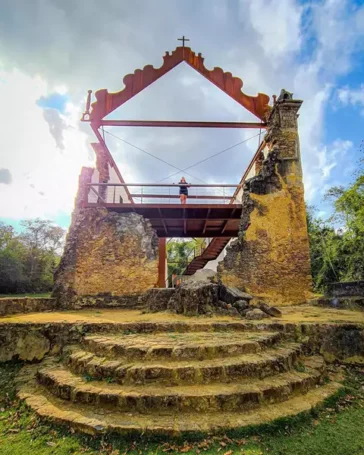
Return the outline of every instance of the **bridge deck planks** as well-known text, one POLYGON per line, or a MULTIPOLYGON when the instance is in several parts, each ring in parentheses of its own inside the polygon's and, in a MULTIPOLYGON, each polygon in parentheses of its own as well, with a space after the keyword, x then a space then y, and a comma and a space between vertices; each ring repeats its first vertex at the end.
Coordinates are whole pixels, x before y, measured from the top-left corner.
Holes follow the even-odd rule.
POLYGON ((212 237, 235 237, 238 235, 242 206, 239 204, 187 204, 183 205, 179 204, 122 204, 106 203, 102 204, 88 203, 85 207, 103 207, 108 210, 120 213, 128 213, 133 212, 141 215, 150 220, 159 237, 203 237, 207 238, 212 237))

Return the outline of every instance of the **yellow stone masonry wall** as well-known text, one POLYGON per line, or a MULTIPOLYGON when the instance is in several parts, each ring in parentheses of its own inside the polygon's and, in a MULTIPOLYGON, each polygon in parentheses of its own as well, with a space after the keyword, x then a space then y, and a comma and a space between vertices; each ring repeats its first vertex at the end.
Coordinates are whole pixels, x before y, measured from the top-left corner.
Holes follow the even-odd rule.
MULTIPOLYGON (((312 283, 309 246, 300 155, 299 140, 297 125, 297 113, 302 101, 292 99, 291 93, 287 96, 280 98, 273 108, 268 123, 268 128, 265 141, 270 151, 266 160, 262 165, 258 176, 248 181, 244 189, 243 202, 243 212, 240 237, 228 248, 224 261, 220 263, 218 269, 221 280, 225 284, 243 289, 272 303, 280 305, 292 305, 303 302, 312 296, 312 283), (244 233, 244 227, 248 225, 248 229, 244 233)), ((289 93, 282 91, 283 95, 289 93)))
POLYGON ((128 298, 142 294, 147 290, 156 286, 158 278, 158 239, 149 222, 140 215, 133 213, 121 214, 109 212, 105 209, 85 208, 75 210, 70 230, 67 237, 66 246, 60 265, 55 275, 55 285, 53 293, 62 307, 71 307, 75 305, 111 305, 124 302, 123 297, 128 298))
POLYGON ((283 305, 289 305, 301 303, 311 296, 311 276, 308 239, 307 235, 305 207, 302 188, 285 188, 280 191, 265 195, 251 195, 254 202, 254 209, 250 216, 251 225, 246 232, 241 251, 237 255, 233 269, 223 269, 221 277, 224 284, 246 289, 250 293, 273 303, 283 305))
POLYGON ((142 293, 156 285, 158 274, 158 255, 148 259, 143 242, 143 233, 137 231, 134 218, 135 214, 128 215, 132 222, 130 229, 120 235, 117 231, 117 223, 111 222, 104 216, 90 214, 84 218, 84 227, 80 233, 78 240, 77 258, 74 287, 75 292, 80 295, 93 295, 103 293, 110 293, 114 295, 129 295, 142 293))

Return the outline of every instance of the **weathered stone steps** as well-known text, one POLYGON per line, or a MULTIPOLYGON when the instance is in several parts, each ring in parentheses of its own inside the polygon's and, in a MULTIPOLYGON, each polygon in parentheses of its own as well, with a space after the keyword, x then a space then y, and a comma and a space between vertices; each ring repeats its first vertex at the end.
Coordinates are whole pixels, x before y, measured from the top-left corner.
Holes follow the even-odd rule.
POLYGON ((268 333, 254 332, 196 332, 190 333, 161 333, 148 335, 142 334, 118 335, 94 335, 85 337, 83 343, 86 350, 101 356, 105 356, 109 358, 124 358, 130 360, 173 359, 177 360, 190 359, 205 359, 239 355, 258 352, 263 348, 272 346, 281 340, 283 335, 275 332, 268 333))
POLYGON ((290 416, 305 412, 320 404, 327 398, 335 393, 341 386, 335 382, 331 382, 320 387, 314 388, 304 395, 298 395, 280 403, 269 404, 253 410, 245 410, 241 412, 206 412, 201 419, 201 413, 177 413, 173 415, 163 415, 141 414, 130 412, 123 413, 116 410, 107 410, 96 408, 88 405, 61 400, 50 393, 43 387, 38 385, 34 378, 31 382, 29 378, 34 377, 37 367, 36 365, 30 365, 24 368, 18 379, 18 393, 20 398, 25 400, 27 405, 39 415, 55 424, 65 424, 78 431, 93 435, 106 433, 133 434, 179 435, 179 434, 199 431, 204 432, 217 432, 254 425, 259 425, 270 422, 276 419, 290 416))
POLYGON ((283 346, 270 348, 264 351, 253 354, 247 354, 232 357, 203 360, 171 360, 165 361, 161 360, 141 361, 129 363, 119 359, 111 360, 77 348, 70 349, 67 365, 73 373, 88 376, 99 380, 112 378, 116 382, 120 384, 144 384, 156 382, 163 382, 167 385, 176 385, 185 383, 194 384, 208 383, 213 381, 230 382, 239 379, 256 377, 260 379, 281 372, 290 370, 300 354, 302 345, 295 343, 287 343, 283 346))
POLYGON ((310 357, 304 361, 305 372, 292 372, 277 374, 276 376, 263 379, 253 379, 247 384, 237 382, 221 384, 195 385, 169 387, 165 386, 125 386, 104 382, 88 382, 59 366, 50 365, 39 369, 37 376, 38 382, 58 397, 76 403, 88 404, 107 409, 117 409, 122 412, 157 413, 199 412, 236 411, 253 408, 266 403, 278 402, 286 400, 292 395, 300 393, 305 393, 321 381, 324 370, 324 363, 321 357, 310 357))

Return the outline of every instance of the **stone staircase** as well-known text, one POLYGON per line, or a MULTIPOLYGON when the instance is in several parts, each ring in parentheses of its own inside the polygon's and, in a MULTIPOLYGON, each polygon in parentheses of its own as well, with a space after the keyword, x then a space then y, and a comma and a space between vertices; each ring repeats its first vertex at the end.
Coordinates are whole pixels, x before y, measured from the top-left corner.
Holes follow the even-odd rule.
POLYGON ((168 324, 158 333, 139 333, 129 332, 91 334, 84 337, 82 344, 65 347, 60 358, 50 357, 38 365, 29 365, 24 367, 18 379, 18 392, 20 397, 41 416, 46 417, 56 423, 65 423, 80 431, 92 434, 108 432, 174 434, 202 431, 217 431, 264 423, 276 418, 295 414, 309 409, 337 390, 338 384, 327 381, 324 360, 318 356, 305 357, 302 353, 302 345, 289 339, 285 334, 257 329, 253 331, 227 330, 199 332, 194 325, 185 324, 183 332, 168 331, 168 324))

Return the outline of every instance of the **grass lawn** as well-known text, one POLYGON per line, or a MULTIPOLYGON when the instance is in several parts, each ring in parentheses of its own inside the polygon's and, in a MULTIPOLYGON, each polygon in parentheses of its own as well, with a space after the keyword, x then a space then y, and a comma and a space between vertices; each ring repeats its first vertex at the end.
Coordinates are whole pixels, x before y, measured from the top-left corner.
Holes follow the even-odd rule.
POLYGON ((15 294, 0 294, 0 299, 3 298, 18 298, 22 297, 39 298, 47 298, 51 297, 51 293, 50 292, 48 293, 33 293, 15 294))
POLYGON ((14 364, 0 364, 0 455, 22 455, 26 454, 47 455, 67 455, 72 454, 97 455, 118 455, 167 454, 182 453, 186 454, 257 455, 364 455, 364 370, 348 370, 346 386, 334 399, 330 399, 325 408, 259 428, 253 428, 227 435, 205 437, 200 435, 193 439, 149 441, 139 436, 126 440, 121 437, 94 438, 73 433, 67 428, 55 427, 41 421, 21 403, 15 398, 14 378, 21 365, 14 364))

